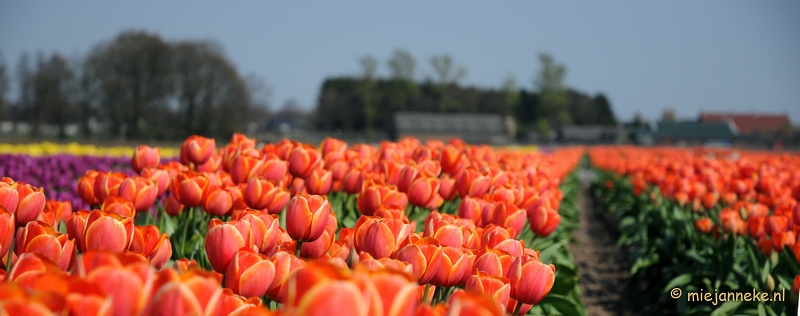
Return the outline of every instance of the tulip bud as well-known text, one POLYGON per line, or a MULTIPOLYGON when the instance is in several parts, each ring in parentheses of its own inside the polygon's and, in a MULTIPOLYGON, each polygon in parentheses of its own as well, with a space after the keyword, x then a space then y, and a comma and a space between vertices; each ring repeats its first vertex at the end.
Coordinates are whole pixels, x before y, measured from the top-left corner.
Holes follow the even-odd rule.
POLYGON ((23 228, 18 230, 15 251, 18 255, 25 253, 37 253, 56 263, 62 271, 67 271, 76 255, 76 249, 73 241, 68 239, 69 235, 57 233, 51 226, 44 222, 38 221, 31 221, 23 228))
POLYGON ((141 212, 149 209, 154 204, 158 194, 158 184, 153 180, 149 178, 138 176, 135 177, 127 178, 119 186, 118 196, 132 202, 135 208, 135 210, 141 212))
POLYGON ((158 190, 157 191, 157 197, 163 196, 166 191, 169 187, 171 180, 170 174, 166 170, 160 169, 146 168, 141 171, 140 176, 148 178, 156 182, 158 190))
POLYGON ((217 186, 207 186, 204 194, 205 200, 203 205, 206 212, 214 216, 228 215, 232 209, 233 205, 233 200, 230 192, 217 186))
POLYGON ((149 225, 147 226, 136 226, 134 232, 129 251, 141 252, 149 260, 151 265, 157 269, 161 269, 171 257, 172 253, 171 243, 166 233, 160 233, 156 226, 149 225))
POLYGON ((216 147, 215 140, 196 135, 193 135, 186 139, 180 149, 182 157, 186 157, 185 159, 189 162, 199 165, 205 163, 213 154, 216 147))
POLYGON ((102 202, 96 197, 95 192, 95 185, 96 179, 99 174, 100 173, 94 170, 89 170, 78 180, 77 189, 77 193, 83 202, 90 205, 96 205, 102 202))
POLYGON ((276 214, 280 212, 289 201, 289 193, 284 189, 275 183, 259 176, 258 176, 251 179, 248 183, 246 188, 243 193, 244 203, 251 208, 256 209, 268 209, 269 213, 276 214))
POLYGON ((289 163, 289 171, 294 177, 307 178, 322 162, 322 158, 320 153, 315 148, 308 146, 296 146, 290 152, 287 160, 289 163))
POLYGON ((695 226, 698 231, 704 234, 708 234, 711 231, 713 224, 710 218, 706 217, 703 217, 695 221, 695 226))
POLYGON ((19 197, 19 202, 15 213, 18 226, 22 226, 37 219, 45 207, 46 200, 43 189, 34 187, 28 184, 19 182, 16 184, 19 197))
POLYGON ((301 194, 292 198, 286 212, 286 231, 292 239, 303 242, 308 241, 313 241, 320 237, 324 231, 332 208, 325 197, 317 195, 305 195, 301 194))
POLYGON ((275 276, 275 265, 265 256, 257 253, 250 249, 245 248, 236 252, 231 261, 226 272, 225 287, 232 289, 234 293, 249 298, 259 298, 265 295, 275 276))
POLYGON ((394 252, 399 244, 410 234, 412 233, 411 228, 407 221, 396 219, 387 219, 375 217, 361 217, 356 224, 355 249, 359 252, 364 252, 369 253, 372 257, 377 259, 386 258, 394 252))
POLYGON ((134 228, 133 218, 120 216, 114 213, 110 213, 100 210, 94 210, 88 215, 82 237, 82 251, 97 250, 105 250, 114 253, 119 253, 128 249, 132 240, 134 228))
POLYGON ((0 255, 3 255, 0 259, 4 267, 9 263, 5 262, 8 257, 3 254, 8 254, 10 248, 12 244, 12 240, 16 226, 14 213, 7 210, 4 206, 0 206, 0 255))
POLYGON ((131 162, 132 167, 137 173, 141 172, 145 168, 154 168, 158 166, 160 162, 160 149, 156 147, 157 148, 151 148, 144 145, 139 145, 135 150, 131 162))
POLYGON ((95 179, 94 184, 94 197, 99 203, 105 200, 107 196, 117 195, 120 184, 128 177, 124 174, 119 172, 100 172, 95 179))
POLYGON ((550 291, 554 284, 555 270, 555 266, 551 264, 546 265, 538 260, 529 256, 519 256, 512 264, 508 273, 508 278, 510 279, 511 289, 510 297, 523 303, 534 305, 541 301, 550 291))
POLYGON ((322 195, 326 195, 331 191, 332 183, 332 173, 329 171, 320 168, 316 168, 305 180, 305 186, 309 194, 322 195))
POLYGON ((11 212, 15 212, 17 209, 20 201, 20 197, 19 192, 17 188, 18 184, 15 183, 11 184, 4 182, 0 181, 0 206, 11 212))
POLYGON ((253 246, 253 239, 249 222, 243 221, 231 221, 224 223, 216 218, 209 221, 208 231, 205 241, 205 248, 210 262, 215 271, 221 273, 225 273, 231 260, 235 254, 240 248, 245 247, 249 248, 253 246))
POLYGON ((106 212, 115 214, 119 215, 123 217, 134 217, 136 213, 134 208, 134 204, 130 201, 122 197, 116 196, 109 196, 104 201, 101 209, 106 212))
POLYGON ((209 180, 205 175, 192 172, 185 172, 181 173, 178 173, 172 182, 173 187, 171 190, 180 203, 187 207, 193 207, 201 205, 203 200, 203 194, 204 190, 209 184, 209 180))

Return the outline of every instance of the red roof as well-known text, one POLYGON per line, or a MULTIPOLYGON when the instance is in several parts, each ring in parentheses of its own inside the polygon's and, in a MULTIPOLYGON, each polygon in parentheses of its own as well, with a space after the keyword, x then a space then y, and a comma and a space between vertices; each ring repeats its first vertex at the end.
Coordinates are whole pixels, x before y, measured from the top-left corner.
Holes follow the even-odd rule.
POLYGON ((788 115, 784 114, 779 115, 767 114, 748 114, 726 113, 701 113, 700 118, 700 122, 711 122, 732 121, 735 125, 741 134, 747 134, 755 132, 772 131, 791 124, 788 115))

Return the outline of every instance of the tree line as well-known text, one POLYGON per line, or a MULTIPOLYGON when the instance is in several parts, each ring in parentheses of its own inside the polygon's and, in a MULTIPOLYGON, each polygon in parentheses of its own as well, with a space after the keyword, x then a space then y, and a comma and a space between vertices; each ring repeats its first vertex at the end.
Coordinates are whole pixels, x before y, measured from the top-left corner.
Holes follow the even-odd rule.
MULTIPOLYGON (((256 96, 265 88, 256 77, 242 77, 217 44, 210 41, 165 41, 157 35, 129 30, 111 40, 97 44, 83 59, 71 60, 56 52, 49 56, 39 53, 34 59, 25 53, 19 60, 16 71, 19 92, 16 102, 8 102, 5 97, 0 97, 0 120, 30 123, 30 136, 39 137, 45 125, 56 126, 59 138, 66 138, 66 127, 71 124, 79 124, 81 136, 88 138, 100 136, 123 139, 180 140, 192 134, 227 137, 234 132, 242 132, 265 118, 267 108, 264 100, 256 96), (93 122, 100 122, 103 128, 97 136, 92 129, 93 122)), ((5 96, 10 86, 6 67, 0 58, 0 96, 5 96)))
POLYGON ((551 55, 543 53, 539 54, 541 69, 534 77, 532 88, 519 87, 513 77, 508 77, 499 88, 485 88, 466 86, 458 83, 467 75, 466 67, 455 65, 450 55, 433 56, 429 62, 434 75, 416 81, 417 62, 411 54, 404 50, 397 50, 386 62, 390 75, 382 78, 376 76, 378 61, 372 56, 360 58, 361 74, 353 76, 327 78, 322 85, 312 122, 314 128, 320 130, 362 131, 371 134, 395 135, 393 116, 395 112, 402 111, 452 113, 490 113, 513 117, 517 124, 518 134, 522 139, 531 131, 547 137, 563 125, 615 125, 617 121, 607 97, 602 92, 593 96, 567 87, 563 84, 567 67, 555 61, 551 55))
POLYGON ((5 97, 11 88, 9 70, 0 55, 0 121, 29 124, 32 137, 41 137, 46 127, 55 127, 58 138, 67 138, 67 126, 78 126, 81 137, 132 140, 180 140, 192 134, 226 138, 235 132, 259 133, 273 125, 267 121, 295 120, 298 115, 306 117, 307 126, 322 132, 340 131, 362 133, 375 137, 395 136, 393 114, 399 111, 454 113, 490 113, 513 117, 521 138, 533 131, 545 136, 564 125, 614 125, 616 121, 609 101, 602 93, 590 95, 565 86, 566 67, 547 54, 539 54, 540 69, 529 88, 518 86, 514 77, 508 77, 498 88, 466 86, 460 82, 468 75, 466 67, 457 64, 449 54, 429 58, 430 75, 419 81, 417 60, 407 51, 398 48, 385 63, 390 76, 378 76, 379 62, 372 56, 359 58, 360 73, 352 76, 329 78, 324 81, 319 92, 316 107, 309 113, 300 113, 296 105, 271 114, 265 96, 270 89, 255 76, 242 76, 224 54, 222 48, 213 41, 167 41, 154 34, 138 31, 125 31, 112 39, 97 44, 83 57, 68 58, 58 53, 21 56, 16 68, 17 98, 11 103, 5 97))

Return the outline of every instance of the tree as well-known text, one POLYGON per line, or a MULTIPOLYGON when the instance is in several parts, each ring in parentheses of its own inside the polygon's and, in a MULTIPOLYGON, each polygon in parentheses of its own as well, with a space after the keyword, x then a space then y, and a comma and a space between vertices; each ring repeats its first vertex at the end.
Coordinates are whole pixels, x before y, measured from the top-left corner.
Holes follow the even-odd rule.
POLYGON ((520 100, 520 93, 518 85, 514 76, 509 74, 504 80, 502 84, 500 89, 506 96, 506 102, 509 106, 514 107, 518 106, 519 98, 520 100))
POLYGON ((676 113, 674 109, 665 109, 662 113, 661 121, 664 122, 675 122, 676 120, 676 113))
POLYGON ((614 114, 610 103, 605 95, 600 93, 593 98, 593 102, 597 110, 597 123, 601 125, 616 125, 617 121, 614 114))
POLYGON ((136 139, 164 133, 162 128, 170 125, 161 123, 169 123, 167 104, 175 88, 172 72, 174 54, 169 44, 163 41, 158 36, 136 31, 120 33, 113 41, 99 45, 90 53, 85 64, 85 70, 96 82, 88 85, 98 84, 100 92, 98 95, 109 120, 110 125, 121 139, 129 137, 136 139))
POLYGON ((430 61, 435 73, 436 73, 437 86, 440 91, 441 95, 439 102, 439 111, 444 112, 448 107, 448 91, 450 86, 456 84, 458 80, 460 80, 466 77, 467 72, 465 67, 461 66, 456 68, 450 55, 444 53, 444 55, 432 57, 430 61))
POLYGON ((566 75, 566 67, 562 64, 555 62, 552 56, 546 53, 540 53, 538 57, 541 65, 541 69, 533 82, 539 91, 540 111, 539 115, 550 123, 558 125, 563 124, 567 124, 572 120, 566 108, 568 101, 563 82, 566 75))
POLYGON ((63 140, 66 136, 65 128, 68 122, 76 117, 74 106, 75 85, 73 72, 70 68, 66 59, 57 54, 53 54, 47 61, 41 55, 38 59, 36 72, 32 75, 34 93, 33 104, 34 114, 37 118, 34 130, 35 137, 40 133, 41 124, 42 120, 55 125, 58 127, 58 137, 63 140))
POLYGON ((367 134, 372 135, 373 131, 373 122, 377 113, 377 109, 373 101, 373 92, 375 84, 375 78, 377 67, 377 60, 371 56, 364 56, 359 59, 359 63, 361 67, 362 90, 365 118, 365 127, 367 134))
POLYGON ((1 50, 0 52, 0 120, 5 119, 8 115, 7 105, 7 101, 6 97, 9 87, 9 80, 6 73, 7 71, 5 61, 3 57, 1 50))
POLYGON ((392 78, 398 80, 412 82, 414 79, 416 65, 416 61, 410 53, 401 49, 396 49, 393 54, 393 56, 389 59, 387 63, 390 69, 392 78))

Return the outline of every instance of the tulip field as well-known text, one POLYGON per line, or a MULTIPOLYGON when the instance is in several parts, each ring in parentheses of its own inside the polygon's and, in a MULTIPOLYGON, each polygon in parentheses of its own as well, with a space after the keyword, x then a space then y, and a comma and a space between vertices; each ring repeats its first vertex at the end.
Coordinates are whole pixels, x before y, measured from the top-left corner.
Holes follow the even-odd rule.
POLYGON ((643 287, 642 298, 656 303, 654 313, 689 315, 796 315, 798 303, 800 244, 796 239, 800 226, 800 158, 796 155, 725 150, 663 148, 597 147, 589 150, 591 160, 598 170, 593 190, 605 213, 618 223, 620 234, 619 243, 630 247, 629 263, 632 282, 643 287), (710 293, 705 300, 700 301, 688 293, 710 293), (718 298, 717 293, 735 293, 731 296, 718 298), (756 299, 751 293, 769 293, 756 299))
POLYGON ((458 140, 422 142, 409 138, 377 145, 349 144, 329 137, 318 146, 287 140, 257 147, 256 140, 237 134, 225 145, 200 136, 189 137, 178 150, 153 148, 143 145, 130 150, 131 157, 79 153, 0 147, 0 264, 0 315, 459 315, 586 315, 578 285, 579 273, 569 249, 579 212, 575 199, 580 186, 573 172, 586 151, 582 148, 564 148, 549 152, 524 151, 469 145, 458 140))

